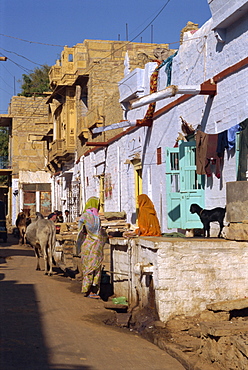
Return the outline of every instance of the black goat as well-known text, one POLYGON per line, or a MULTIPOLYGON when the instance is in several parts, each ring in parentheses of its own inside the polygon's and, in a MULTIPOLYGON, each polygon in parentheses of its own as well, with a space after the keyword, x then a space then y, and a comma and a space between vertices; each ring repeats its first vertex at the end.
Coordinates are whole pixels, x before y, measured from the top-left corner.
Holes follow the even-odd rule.
POLYGON ((206 235, 206 231, 207 233, 207 237, 210 237, 210 222, 214 222, 215 221, 219 222, 220 228, 220 230, 218 235, 219 239, 221 237, 221 233, 224 226, 224 225, 223 221, 225 216, 226 208, 224 208, 218 207, 210 210, 206 210, 200 207, 199 205, 195 204, 191 204, 190 209, 190 211, 193 215, 193 213, 197 213, 200 218, 200 219, 203 224, 204 238, 206 235))

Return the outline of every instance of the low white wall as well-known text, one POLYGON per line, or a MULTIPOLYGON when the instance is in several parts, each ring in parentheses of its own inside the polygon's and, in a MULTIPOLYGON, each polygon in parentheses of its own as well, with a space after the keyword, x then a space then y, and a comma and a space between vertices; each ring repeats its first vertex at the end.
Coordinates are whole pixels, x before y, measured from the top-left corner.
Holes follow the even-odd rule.
POLYGON ((123 275, 114 274, 114 291, 117 296, 126 296, 133 307, 136 303, 141 307, 146 305, 152 292, 150 275, 152 278, 152 282, 155 294, 155 300, 160 320, 165 322, 172 317, 178 315, 194 315, 204 310, 209 303, 242 298, 247 295, 248 279, 248 242, 241 242, 213 239, 205 239, 154 238, 129 239, 129 241, 121 238, 114 238, 110 240, 112 250, 113 266, 113 271, 127 274, 123 275), (149 264, 153 265, 151 274, 147 272, 142 273, 142 265, 144 270, 149 270, 149 264))

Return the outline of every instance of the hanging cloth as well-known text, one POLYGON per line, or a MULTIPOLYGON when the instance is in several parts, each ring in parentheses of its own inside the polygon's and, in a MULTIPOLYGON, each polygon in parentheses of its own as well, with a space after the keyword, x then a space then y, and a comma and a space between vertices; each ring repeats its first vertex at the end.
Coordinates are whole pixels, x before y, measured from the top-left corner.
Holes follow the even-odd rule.
MULTIPOLYGON (((150 78, 150 94, 157 92, 158 72, 159 71, 158 68, 162 62, 158 60, 156 60, 154 61, 158 63, 158 65, 153 72, 150 78)), ((144 117, 142 120, 137 120, 137 123, 141 125, 143 123, 148 120, 150 120, 154 117, 153 116, 155 110, 156 102, 154 102, 149 104, 148 108, 144 117)))
POLYGON ((227 147, 228 149, 228 135, 227 130, 224 131, 218 134, 217 149, 216 149, 218 157, 222 158, 223 156, 224 158, 224 152, 227 147))
MULTIPOLYGON (((157 92, 157 85, 158 79, 159 69, 166 65, 165 70, 167 74, 167 86, 171 85, 171 81, 172 67, 173 58, 177 55, 178 51, 176 51, 176 52, 165 60, 164 61, 154 60, 155 63, 156 61, 158 65, 155 69, 150 78, 150 94, 157 92)), ((152 102, 154 103, 150 103, 145 115, 143 119, 141 120, 137 120, 137 123, 141 125, 147 121, 152 120, 156 105, 156 102, 152 102)))
POLYGON ((232 127, 227 130, 228 145, 228 149, 230 149, 228 150, 235 149, 236 137, 236 133, 241 130, 240 125, 241 124, 238 124, 232 127))
POLYGON ((207 149, 206 158, 206 162, 205 169, 207 177, 211 177, 212 175, 211 165, 215 165, 215 172, 214 172, 216 177, 219 178, 221 177, 221 168, 222 158, 218 157, 217 153, 218 135, 219 134, 209 134, 208 137, 207 149))
POLYGON ((177 55, 178 51, 177 51, 172 55, 170 56, 160 64, 161 65, 157 67, 157 71, 158 70, 164 66, 165 66, 165 72, 167 75, 167 87, 171 85, 172 66, 173 60, 176 55, 177 55))
POLYGON ((239 146, 240 146, 239 159, 238 168, 237 181, 246 181, 247 162, 248 154, 248 118, 242 122, 241 121, 240 126, 242 130, 240 133, 240 137, 239 146))
POLYGON ((205 133, 199 130, 198 130, 196 134, 196 173, 200 175, 206 174, 205 168, 206 162, 206 158, 208 139, 208 134, 205 133))

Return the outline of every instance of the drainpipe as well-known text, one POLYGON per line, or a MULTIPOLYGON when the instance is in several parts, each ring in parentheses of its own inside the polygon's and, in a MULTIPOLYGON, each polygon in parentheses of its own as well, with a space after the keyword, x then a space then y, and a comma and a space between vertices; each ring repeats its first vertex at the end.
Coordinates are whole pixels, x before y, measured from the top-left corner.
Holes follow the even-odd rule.
POLYGON ((20 210, 24 208, 24 195, 22 185, 21 186, 19 190, 19 195, 20 193, 19 200, 18 212, 22 211, 20 210))
POLYGON ((121 211, 121 181, 120 164, 120 148, 118 145, 117 150, 117 191, 118 197, 117 195, 118 209, 120 213, 121 211))
POLYGON ((193 86, 189 85, 181 86, 172 85, 160 91, 159 91, 142 97, 132 103, 131 104, 131 109, 137 108, 148 104, 162 100, 162 99, 175 96, 177 94, 182 94, 197 95, 201 93, 201 85, 197 85, 193 86))
POLYGON ((36 212, 40 212, 40 191, 36 191, 36 212))
POLYGON ((52 210, 56 209, 55 208, 55 183, 56 179, 55 178, 57 177, 53 176, 52 181, 52 197, 51 201, 52 199, 52 203, 51 207, 52 205, 52 210))
POLYGON ((80 210, 82 210, 82 205, 86 203, 86 191, 85 182, 86 184, 85 177, 85 165, 84 161, 85 157, 83 156, 81 156, 80 161, 80 169, 81 181, 82 197, 81 203, 80 206, 80 210))
POLYGON ((132 289, 132 255, 132 238, 128 240, 128 300, 129 306, 131 305, 132 289))
POLYGON ((136 125, 136 121, 123 120, 123 121, 118 122, 107 126, 99 127, 92 129, 92 133, 94 134, 103 132, 115 129, 130 127, 134 127, 136 125))

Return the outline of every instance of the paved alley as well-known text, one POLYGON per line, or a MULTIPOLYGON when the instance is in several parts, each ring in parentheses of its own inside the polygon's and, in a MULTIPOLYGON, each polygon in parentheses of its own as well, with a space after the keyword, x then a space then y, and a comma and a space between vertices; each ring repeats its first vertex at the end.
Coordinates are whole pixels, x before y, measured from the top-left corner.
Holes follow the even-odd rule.
POLYGON ((0 281, 1 342, 2 340, 0 367, 5 370, 22 369, 42 370, 55 369, 64 370, 69 369, 74 370, 85 369, 92 370, 103 369, 107 370, 118 369, 148 369, 183 370, 184 368, 179 362, 154 345, 128 330, 121 329, 103 324, 104 320, 114 313, 104 308, 104 302, 83 297, 80 292, 80 283, 65 277, 59 270, 54 269, 54 275, 50 277, 44 275, 44 271, 36 271, 36 262, 33 251, 30 247, 23 247, 16 244, 17 240, 10 236, 9 241, 0 245, 0 281))

